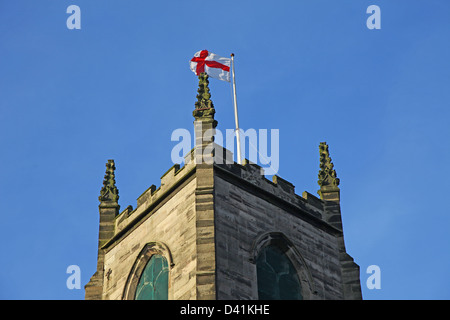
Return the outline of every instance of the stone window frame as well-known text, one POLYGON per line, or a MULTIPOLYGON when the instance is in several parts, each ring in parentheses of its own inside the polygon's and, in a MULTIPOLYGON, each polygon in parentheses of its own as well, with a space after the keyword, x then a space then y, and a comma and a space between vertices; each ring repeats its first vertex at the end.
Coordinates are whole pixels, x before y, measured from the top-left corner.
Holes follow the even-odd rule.
POLYGON ((143 248, 138 255, 130 271, 123 291, 122 300, 135 300, 135 295, 140 278, 145 268, 153 255, 158 254, 162 256, 167 260, 169 269, 168 282, 168 298, 170 301, 172 297, 171 286, 171 271, 174 265, 171 252, 167 245, 161 242, 150 242, 145 244, 143 248))
POLYGON ((257 258, 262 249, 268 246, 275 246, 283 252, 292 263, 297 272, 298 277, 301 285, 301 293, 304 301, 314 299, 314 297, 317 293, 311 273, 302 255, 292 242, 281 232, 266 232, 257 237, 252 246, 250 262, 254 264, 255 280, 253 295, 258 300, 257 272, 256 269, 256 264, 257 258))

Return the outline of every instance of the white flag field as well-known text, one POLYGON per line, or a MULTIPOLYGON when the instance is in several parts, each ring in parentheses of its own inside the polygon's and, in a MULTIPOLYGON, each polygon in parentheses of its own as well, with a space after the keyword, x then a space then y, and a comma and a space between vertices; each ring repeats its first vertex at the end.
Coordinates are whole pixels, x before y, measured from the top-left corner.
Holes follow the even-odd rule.
POLYGON ((206 50, 202 50, 195 53, 193 58, 190 61, 190 69, 197 75, 205 71, 210 77, 218 79, 224 81, 230 82, 230 73, 231 59, 222 57, 210 52, 206 50))

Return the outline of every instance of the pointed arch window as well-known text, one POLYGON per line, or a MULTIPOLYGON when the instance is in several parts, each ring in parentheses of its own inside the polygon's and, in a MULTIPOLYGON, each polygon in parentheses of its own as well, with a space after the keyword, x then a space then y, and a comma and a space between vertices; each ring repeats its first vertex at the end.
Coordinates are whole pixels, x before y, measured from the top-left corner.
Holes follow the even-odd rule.
POLYGON ((250 261, 255 264, 255 268, 256 284, 254 294, 259 300, 310 300, 317 294, 311 274, 303 257, 290 240, 282 232, 266 232, 258 236, 254 241, 250 261))
POLYGON ((168 279, 169 271, 167 259, 161 255, 156 254, 151 257, 143 271, 139 280, 136 290, 135 296, 135 300, 168 300, 168 279))
POLYGON ((303 300, 301 285, 295 267, 286 255, 276 246, 271 245, 263 248, 256 259, 257 273, 258 297, 261 300, 303 300))
POLYGON ((170 271, 174 265, 171 253, 168 247, 163 242, 151 242, 146 244, 138 255, 131 269, 124 287, 122 299, 127 300, 165 300, 172 299, 172 294, 170 288, 170 271))

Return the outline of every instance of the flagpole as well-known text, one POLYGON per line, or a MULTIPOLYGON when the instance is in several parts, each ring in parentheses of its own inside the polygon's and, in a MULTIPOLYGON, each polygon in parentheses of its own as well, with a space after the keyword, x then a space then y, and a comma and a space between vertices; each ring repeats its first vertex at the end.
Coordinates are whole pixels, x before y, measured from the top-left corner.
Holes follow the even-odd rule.
POLYGON ((241 152, 240 137, 240 133, 238 115, 237 103, 236 94, 235 72, 234 69, 234 53, 232 53, 231 56, 232 69, 233 87, 234 106, 235 120, 236 129, 237 149, 237 160, 238 164, 242 164, 241 152))

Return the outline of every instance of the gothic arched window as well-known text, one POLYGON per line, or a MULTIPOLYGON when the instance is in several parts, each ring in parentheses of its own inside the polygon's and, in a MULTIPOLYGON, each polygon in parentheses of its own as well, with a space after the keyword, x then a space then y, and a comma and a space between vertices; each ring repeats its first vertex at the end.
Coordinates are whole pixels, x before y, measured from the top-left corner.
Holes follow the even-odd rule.
POLYGON ((153 254, 144 269, 139 280, 139 282, 136 288, 135 299, 138 300, 168 300, 168 279, 169 271, 167 259, 161 255, 157 254, 153 254))
POLYGON ((261 300, 299 300, 303 299, 302 294, 302 289, 297 272, 293 264, 287 256, 281 249, 274 245, 268 245, 261 249, 256 259, 257 275, 258 297, 261 300))

